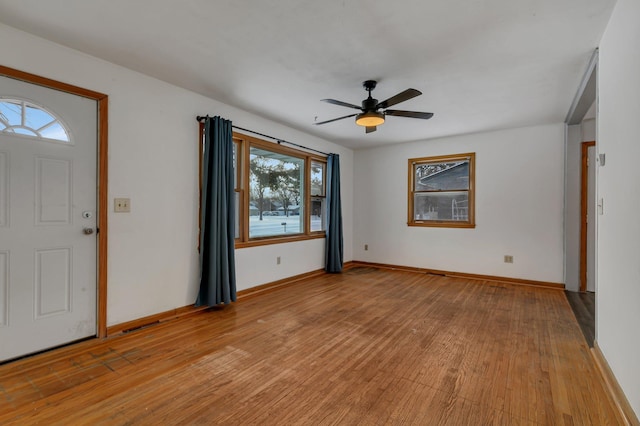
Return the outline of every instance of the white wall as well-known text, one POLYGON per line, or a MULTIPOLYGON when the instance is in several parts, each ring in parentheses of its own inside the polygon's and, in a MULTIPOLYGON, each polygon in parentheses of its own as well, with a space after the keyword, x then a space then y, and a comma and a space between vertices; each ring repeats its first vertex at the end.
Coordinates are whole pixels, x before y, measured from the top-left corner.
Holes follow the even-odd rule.
MULTIPOLYGON (((345 234, 345 262, 352 259, 352 244, 353 154, 350 150, 250 114, 213 100, 36 37, 0 24, 0 64, 107 94, 109 98, 109 199, 111 204, 114 197, 131 197, 131 214, 109 212, 108 326, 194 303, 197 294, 198 260, 196 248, 198 191, 197 115, 221 115, 238 125, 327 152, 335 152, 341 155, 343 210, 345 234)), ((322 268, 324 239, 237 250, 238 289, 242 289, 322 268), (282 256, 282 265, 276 265, 275 256, 282 256)))
POLYGON ((355 151, 355 165, 354 258, 358 260, 488 275, 563 283, 564 124, 557 124, 468 135, 355 151), (408 158, 462 153, 476 151, 476 229, 407 227, 408 158), (514 264, 505 264, 503 260, 506 254, 514 256, 514 264), (366 243, 370 246, 367 252, 363 247, 366 243))
POLYGON ((581 133, 583 142, 592 141, 596 141, 596 120, 593 118, 589 119, 585 119, 581 124, 581 133))
POLYGON ((599 68, 598 72, 599 78, 598 152, 606 154, 606 164, 598 169, 598 196, 604 198, 604 213, 598 220, 598 258, 596 303, 598 308, 597 325, 598 344, 637 415, 640 416, 640 366, 638 355, 640 351, 640 264, 640 223, 637 218, 640 207, 640 169, 637 164, 640 157, 640 104, 638 100, 640 92, 640 3, 636 0, 618 0, 600 45, 599 68))

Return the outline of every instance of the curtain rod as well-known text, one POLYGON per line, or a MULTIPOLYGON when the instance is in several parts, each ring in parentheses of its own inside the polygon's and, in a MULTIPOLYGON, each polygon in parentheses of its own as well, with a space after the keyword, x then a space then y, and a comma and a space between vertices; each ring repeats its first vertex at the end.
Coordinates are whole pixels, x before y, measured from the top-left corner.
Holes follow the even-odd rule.
MULTIPOLYGON (((251 130, 243 128, 238 126, 232 125, 233 128, 239 130, 251 133, 274 140, 279 144, 284 143, 295 146, 300 148, 318 153, 324 155, 328 156, 330 154, 311 148, 295 143, 291 142, 278 138, 273 137, 268 135, 251 130)), ((197 116, 196 119, 199 122, 209 117, 207 116, 197 116)))

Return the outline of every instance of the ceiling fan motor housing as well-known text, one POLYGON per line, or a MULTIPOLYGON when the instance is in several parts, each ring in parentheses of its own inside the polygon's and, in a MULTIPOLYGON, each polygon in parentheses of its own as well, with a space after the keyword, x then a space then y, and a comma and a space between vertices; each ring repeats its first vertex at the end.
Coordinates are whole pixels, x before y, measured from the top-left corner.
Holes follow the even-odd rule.
POLYGON ((377 99, 373 98, 369 95, 370 96, 366 99, 362 101, 362 110, 365 112, 371 111, 375 111, 378 103, 377 99))

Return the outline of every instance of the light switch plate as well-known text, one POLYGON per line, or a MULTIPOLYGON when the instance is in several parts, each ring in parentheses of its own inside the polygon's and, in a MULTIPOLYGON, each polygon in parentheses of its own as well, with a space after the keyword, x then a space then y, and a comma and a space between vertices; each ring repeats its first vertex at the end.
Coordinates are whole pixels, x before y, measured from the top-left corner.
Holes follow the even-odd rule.
POLYGON ((130 212, 130 199, 128 198, 115 198, 114 201, 114 212, 130 212))

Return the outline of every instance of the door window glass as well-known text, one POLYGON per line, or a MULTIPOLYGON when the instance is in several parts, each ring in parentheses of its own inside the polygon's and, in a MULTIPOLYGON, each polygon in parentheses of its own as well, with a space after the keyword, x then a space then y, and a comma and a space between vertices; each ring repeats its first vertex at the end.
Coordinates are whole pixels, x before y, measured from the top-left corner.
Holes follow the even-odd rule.
POLYGON ((62 122, 50 112, 43 108, 25 100, 13 99, 6 99, 0 99, 0 132, 9 133, 38 138, 66 142, 70 142, 69 133, 62 122))

